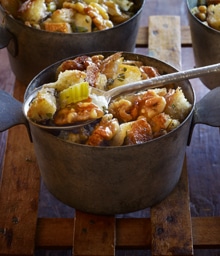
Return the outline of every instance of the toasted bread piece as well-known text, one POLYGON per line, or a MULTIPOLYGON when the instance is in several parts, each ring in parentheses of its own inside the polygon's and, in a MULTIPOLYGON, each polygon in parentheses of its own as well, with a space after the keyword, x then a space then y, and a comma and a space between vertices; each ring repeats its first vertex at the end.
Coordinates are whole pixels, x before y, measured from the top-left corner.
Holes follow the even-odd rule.
POLYGON ((55 32, 70 33, 72 33, 72 31, 71 27, 69 23, 55 23, 45 22, 44 24, 44 28, 46 31, 55 32))
POLYGON ((76 13, 74 17, 75 18, 74 20, 75 28, 76 32, 91 32, 92 30, 92 21, 91 17, 85 14, 77 13, 76 13))
MULTIPOLYGON (((74 16, 76 12, 72 9, 65 8, 59 9, 53 12, 50 19, 47 19, 51 21, 49 22, 59 23, 63 23, 67 22, 68 23, 72 23, 74 20, 74 16)), ((46 21, 47 23, 47 20, 46 21)))
POLYGON ((48 15, 47 8, 44 0, 26 0, 21 6, 18 11, 18 17, 24 21, 28 21, 34 23, 38 23, 48 15))
POLYGON ((141 72, 139 68, 135 66, 129 65, 122 63, 123 64, 119 64, 118 68, 113 84, 110 85, 109 88, 113 88, 125 84, 141 80, 141 72))
POLYGON ((217 30, 220 30, 220 3, 215 5, 213 4, 209 5, 207 9, 207 21, 209 26, 217 30))
POLYGON ((31 102, 27 115, 30 119, 35 121, 38 122, 46 120, 52 119, 54 114, 55 113, 57 108, 56 105, 56 99, 54 94, 55 90, 54 88, 43 88, 40 92, 39 90, 37 97, 31 102))

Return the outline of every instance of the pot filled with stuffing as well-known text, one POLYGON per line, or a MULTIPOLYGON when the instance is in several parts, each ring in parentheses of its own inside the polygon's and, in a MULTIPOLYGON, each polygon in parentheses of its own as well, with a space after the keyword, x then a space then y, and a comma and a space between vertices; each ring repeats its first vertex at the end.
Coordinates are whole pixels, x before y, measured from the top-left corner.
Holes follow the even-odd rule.
POLYGON ((134 82, 152 81, 171 73, 178 73, 175 68, 159 60, 138 54, 122 52, 100 52, 73 57, 60 61, 45 69, 35 77, 26 89, 24 104, 17 102, 2 90, 0 94, 0 131, 5 130, 18 123, 25 123, 29 130, 31 139, 34 144, 36 155, 43 181, 51 193, 65 204, 82 211, 98 214, 113 214, 133 212, 155 205, 169 195, 179 181, 182 169, 186 147, 189 143, 193 127, 197 123, 203 123, 215 126, 220 126, 220 107, 218 103, 220 88, 211 91, 200 102, 196 103, 194 92, 188 80, 172 83, 158 84, 158 86, 146 89, 137 89, 131 92, 115 95, 108 102, 102 94, 94 93, 95 88, 102 92, 109 92, 134 82))
MULTIPOLYGON (((188 17, 189 21, 190 28, 192 40, 193 50, 195 59, 195 63, 197 67, 208 65, 220 62, 220 0, 187 0, 188 17)), ((220 85, 220 78, 218 74, 205 76, 200 79, 210 90, 220 85)))
POLYGON ((10 62, 12 70, 19 81, 23 83, 28 84, 34 76, 38 74, 43 69, 59 60, 82 53, 96 51, 132 51, 134 50, 141 12, 144 4, 144 0, 84 0, 80 1, 70 0, 14 0, 10 1, 6 0, 0 0, 0 48, 7 47, 10 62))

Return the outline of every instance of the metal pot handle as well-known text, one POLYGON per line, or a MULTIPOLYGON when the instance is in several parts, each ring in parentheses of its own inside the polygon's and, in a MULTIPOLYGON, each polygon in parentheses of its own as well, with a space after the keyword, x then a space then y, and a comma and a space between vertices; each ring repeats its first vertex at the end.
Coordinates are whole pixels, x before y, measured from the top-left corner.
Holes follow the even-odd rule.
POLYGON ((1 26, 0 27, 0 49, 7 47, 8 47, 8 50, 13 57, 15 57, 16 56, 18 51, 17 44, 16 40, 13 34, 11 33, 5 28, 1 26))
POLYGON ((0 49, 7 47, 10 41, 13 37, 11 33, 6 30, 5 28, 0 26, 0 49))
POLYGON ((215 127, 220 127, 220 106, 219 102, 220 98, 220 87, 216 87, 216 88, 208 92, 200 101, 195 104, 195 108, 192 122, 188 142, 188 146, 190 143, 194 127, 197 124, 204 124, 215 127))
POLYGON ((2 90, 0 90, 0 132, 2 132, 10 128, 19 124, 24 124, 26 127, 28 131, 30 137, 31 139, 29 125, 27 120, 23 112, 22 106, 24 105, 19 101, 14 98, 9 94, 6 92, 2 90))

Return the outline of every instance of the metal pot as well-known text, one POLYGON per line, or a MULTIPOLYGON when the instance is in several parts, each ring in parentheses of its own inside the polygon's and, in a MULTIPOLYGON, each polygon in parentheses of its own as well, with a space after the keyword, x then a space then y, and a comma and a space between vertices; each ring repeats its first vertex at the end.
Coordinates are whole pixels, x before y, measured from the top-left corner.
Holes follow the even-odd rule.
POLYGON ((67 57, 87 52, 98 51, 133 51, 135 46, 136 38, 138 32, 140 16, 144 5, 144 0, 134 0, 137 9, 136 13, 132 18, 125 22, 110 29, 106 30, 88 33, 75 33, 69 34, 49 32, 28 27, 12 17, 0 5, 0 48, 3 48, 7 46, 10 64, 13 72, 18 80, 27 85, 35 75, 48 66, 58 61, 67 57))
MULTIPOLYGON (((194 55, 196 67, 199 67, 217 63, 219 63, 220 59, 220 32, 212 28, 205 25, 197 18, 192 14, 191 9, 198 5, 198 0, 187 0, 188 17, 192 39, 192 43, 194 55)), ((217 74, 210 74, 199 79, 204 83, 204 85, 210 89, 212 89, 220 85, 220 76, 217 74)))
MULTIPOLYGON (((30 129, 30 135, 33 141, 37 159, 43 180, 50 192, 61 201, 70 206, 82 211, 98 214, 114 214, 131 212, 143 209, 151 206, 163 200, 174 188, 179 180, 183 164, 187 143, 189 143, 191 134, 193 127, 196 123, 203 123, 215 126, 220 126, 220 105, 217 103, 220 96, 220 87, 210 92, 198 103, 196 103, 194 92, 188 80, 176 83, 176 86, 181 86, 185 95, 193 107, 190 113, 178 128, 169 133, 151 141, 142 144, 130 146, 112 147, 95 147, 67 142, 48 131, 40 128, 28 122, 22 111, 22 103, 16 102, 16 109, 20 108, 20 114, 16 113, 11 117, 12 105, 15 100, 7 95, 2 91, 0 95, 0 125, 1 131, 8 129, 9 127, 18 123, 25 123, 30 129), (8 103, 11 107, 3 105, 3 100, 8 103)), ((61 61, 44 70, 35 77, 26 89, 25 98, 37 87, 45 83, 51 82, 55 80, 55 72, 61 61)), ((156 67, 161 74, 176 72, 177 70, 171 66, 156 59, 137 54, 127 53, 122 54, 128 59, 139 60, 148 65, 156 67)), ((105 53, 106 56, 111 53, 105 53)))

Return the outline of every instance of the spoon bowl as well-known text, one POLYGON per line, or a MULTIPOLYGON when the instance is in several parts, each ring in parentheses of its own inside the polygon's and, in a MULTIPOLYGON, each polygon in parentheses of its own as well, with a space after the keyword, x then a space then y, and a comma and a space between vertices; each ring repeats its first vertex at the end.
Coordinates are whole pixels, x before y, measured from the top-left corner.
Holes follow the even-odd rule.
MULTIPOLYGON (((108 105, 110 101, 114 98, 123 94, 127 94, 132 92, 136 92, 142 90, 157 88, 161 87, 168 84, 194 78, 197 78, 211 73, 220 72, 220 63, 215 64, 198 68, 191 69, 183 71, 180 71, 155 77, 150 79, 142 80, 116 87, 108 91, 103 91, 93 87, 91 89, 91 94, 96 94, 97 96, 101 96, 105 98, 107 105, 108 105)), ((30 94, 25 103, 23 107, 24 113, 28 120, 37 126, 44 129, 57 130, 70 130, 87 125, 95 121, 97 119, 92 119, 80 122, 64 125, 66 126, 59 126, 52 123, 46 125, 34 122, 28 118, 27 114, 31 101, 36 97, 38 92, 43 86, 37 88, 30 94)))

